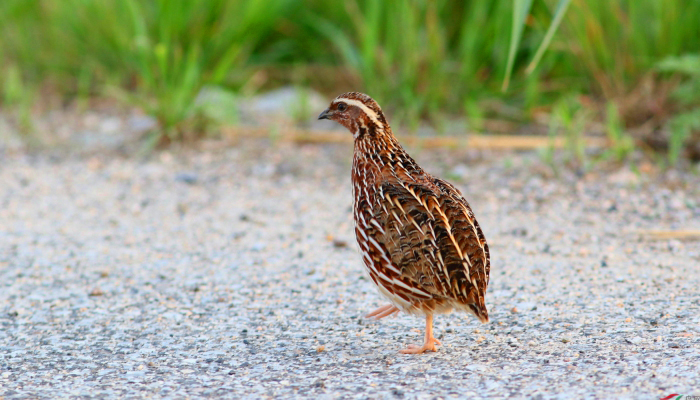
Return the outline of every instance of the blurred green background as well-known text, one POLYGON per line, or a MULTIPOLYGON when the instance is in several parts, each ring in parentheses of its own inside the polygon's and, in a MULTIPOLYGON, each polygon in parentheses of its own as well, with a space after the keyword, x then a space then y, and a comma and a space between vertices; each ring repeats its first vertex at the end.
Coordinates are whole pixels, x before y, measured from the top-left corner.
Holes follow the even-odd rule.
POLYGON ((0 5, 0 107, 17 115, 21 125, 31 126, 31 110, 48 101, 83 104, 93 98, 110 98, 138 107, 158 120, 160 134, 172 140, 203 133, 217 125, 216 117, 195 105, 202 88, 213 88, 235 100, 286 85, 312 88, 331 97, 347 90, 363 91, 374 97, 396 122, 410 131, 424 123, 455 136, 466 132, 451 132, 444 121, 459 119, 467 121, 469 132, 494 132, 498 126, 532 127, 528 132, 556 135, 601 134, 611 142, 608 155, 622 159, 637 148, 663 155, 664 162, 675 164, 679 159, 694 158, 693 149, 700 127, 700 0, 477 0, 473 1, 387 0, 304 1, 282 0, 219 0, 197 1, 149 0, 1 0, 0 5), (561 23, 549 42, 544 38, 560 10, 561 23), (512 45, 512 74, 507 91, 502 91, 512 45), (546 50, 534 69, 526 70, 544 41, 546 50), (511 124, 489 124, 493 121, 505 121, 511 124))

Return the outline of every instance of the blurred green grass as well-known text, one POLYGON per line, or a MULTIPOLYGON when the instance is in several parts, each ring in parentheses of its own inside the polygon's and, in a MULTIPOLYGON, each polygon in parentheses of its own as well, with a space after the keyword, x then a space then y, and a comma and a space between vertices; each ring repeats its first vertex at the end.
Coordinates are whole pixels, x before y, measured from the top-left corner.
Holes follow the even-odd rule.
MULTIPOLYGON (((495 118, 527 123, 544 114, 554 119, 564 103, 579 102, 572 110, 584 110, 587 114, 572 119, 598 119, 607 125, 616 158, 629 154, 630 139, 621 131, 650 123, 672 131, 671 147, 675 153, 694 128, 700 94, 690 92, 681 100, 664 86, 669 82, 682 86, 699 79, 673 62, 700 53, 700 0, 571 0, 561 19, 561 25, 545 40, 560 2, 555 0, 513 1, 346 0, 342 2, 277 0, 221 0, 193 1, 143 0, 4 0, 0 2, 0 104, 23 111, 43 98, 35 93, 43 87, 66 101, 80 101, 97 96, 115 97, 158 118, 161 136, 176 141, 208 129, 207 113, 198 108, 195 99, 204 87, 212 86, 236 96, 284 84, 309 85, 330 95, 349 89, 365 91, 377 99, 396 121, 415 128, 423 120, 439 127, 446 118, 466 116, 472 130, 482 130, 484 119, 495 118), (544 39, 546 49, 531 74, 525 71, 544 39), (507 92, 501 90, 509 65, 509 48, 513 42, 512 73, 507 92), (514 19, 514 5, 527 3, 527 12, 514 19), (513 27, 523 30, 518 42, 512 41, 513 27)), ((23 120, 31 126, 25 110, 23 120)))

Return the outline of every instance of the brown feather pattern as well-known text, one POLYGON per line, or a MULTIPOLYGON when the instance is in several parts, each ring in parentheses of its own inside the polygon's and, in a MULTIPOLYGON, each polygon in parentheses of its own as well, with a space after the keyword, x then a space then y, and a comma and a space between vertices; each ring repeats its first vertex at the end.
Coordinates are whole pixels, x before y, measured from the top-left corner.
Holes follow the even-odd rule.
POLYGON ((367 95, 351 92, 338 96, 326 112, 352 132, 355 139, 352 174, 355 232, 364 263, 371 279, 379 289, 396 307, 405 312, 430 314, 448 312, 454 309, 463 310, 473 314, 483 322, 489 321, 484 299, 490 272, 490 253, 485 237, 469 205, 460 192, 452 184, 426 173, 407 153, 395 138, 378 104, 367 95))

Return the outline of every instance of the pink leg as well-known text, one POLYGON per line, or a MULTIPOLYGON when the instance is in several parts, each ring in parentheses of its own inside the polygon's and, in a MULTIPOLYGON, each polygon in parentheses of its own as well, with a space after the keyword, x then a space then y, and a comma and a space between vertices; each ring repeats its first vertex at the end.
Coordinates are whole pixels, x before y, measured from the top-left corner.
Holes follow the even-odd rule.
POLYGON ((426 316, 426 327, 425 340, 423 346, 414 345, 410 345, 405 349, 401 350, 401 353, 406 354, 419 354, 428 351, 437 352, 436 344, 441 346, 442 345, 440 341, 433 337, 433 317, 431 313, 426 316))
POLYGON ((373 318, 376 320, 389 316, 400 311, 401 310, 390 304, 389 305, 385 305, 365 315, 365 318, 373 318))

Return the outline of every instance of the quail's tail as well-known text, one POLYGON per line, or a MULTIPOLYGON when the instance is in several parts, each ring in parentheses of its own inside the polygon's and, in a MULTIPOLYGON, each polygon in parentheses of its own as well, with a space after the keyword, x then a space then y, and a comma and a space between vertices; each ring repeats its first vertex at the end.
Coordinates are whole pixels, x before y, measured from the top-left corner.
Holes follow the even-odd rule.
POLYGON ((483 323, 488 323, 489 321, 488 311, 486 308, 483 296, 479 296, 477 304, 469 304, 469 310, 483 323))

